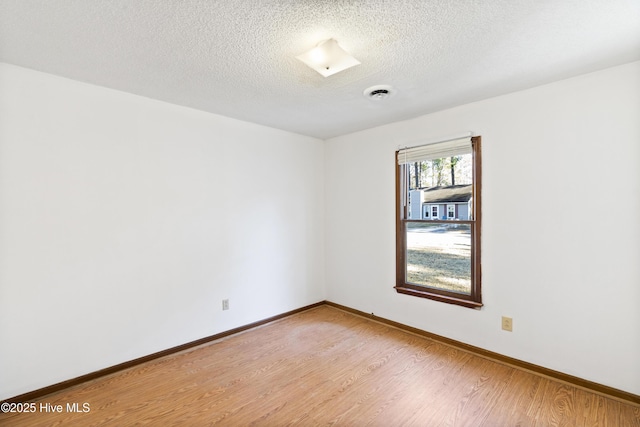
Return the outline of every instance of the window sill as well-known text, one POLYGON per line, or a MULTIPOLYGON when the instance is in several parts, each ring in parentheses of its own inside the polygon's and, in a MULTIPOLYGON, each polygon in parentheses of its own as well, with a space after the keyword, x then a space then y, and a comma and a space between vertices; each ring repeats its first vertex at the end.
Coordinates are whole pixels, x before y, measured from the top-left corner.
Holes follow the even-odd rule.
POLYGON ((438 294, 424 290, 420 290, 406 287, 396 286, 395 288, 398 293, 400 293, 418 297, 430 299, 451 304, 458 305, 469 308, 480 309, 483 305, 482 303, 449 295, 438 294))

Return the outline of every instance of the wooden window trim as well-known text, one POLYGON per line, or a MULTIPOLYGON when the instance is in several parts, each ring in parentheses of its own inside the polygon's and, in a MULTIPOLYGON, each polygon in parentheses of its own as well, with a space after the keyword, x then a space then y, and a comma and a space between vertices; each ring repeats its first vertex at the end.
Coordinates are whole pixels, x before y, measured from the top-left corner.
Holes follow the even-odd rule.
POLYGON ((473 149, 472 173, 473 177, 472 206, 473 219, 468 221, 456 221, 456 223, 471 225, 472 250, 471 255, 471 291, 470 295, 463 294, 411 284, 406 282, 406 226, 407 222, 450 223, 452 221, 424 220, 417 220, 408 218, 407 206, 403 206, 402 182, 406 165, 398 165, 398 151, 395 156, 396 180, 396 281, 395 290, 400 293, 476 309, 483 307, 481 293, 481 224, 482 218, 481 199, 482 177, 481 136, 471 138, 473 149))

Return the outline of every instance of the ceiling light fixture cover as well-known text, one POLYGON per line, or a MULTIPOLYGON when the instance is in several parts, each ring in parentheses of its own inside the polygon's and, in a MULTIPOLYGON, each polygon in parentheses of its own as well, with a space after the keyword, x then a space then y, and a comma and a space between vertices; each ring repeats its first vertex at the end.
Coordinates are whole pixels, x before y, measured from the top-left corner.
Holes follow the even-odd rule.
POLYGON ((360 64, 360 62, 351 56, 339 46, 338 42, 334 39, 330 39, 320 43, 314 48, 307 52, 295 57, 325 77, 327 77, 339 72, 360 64))

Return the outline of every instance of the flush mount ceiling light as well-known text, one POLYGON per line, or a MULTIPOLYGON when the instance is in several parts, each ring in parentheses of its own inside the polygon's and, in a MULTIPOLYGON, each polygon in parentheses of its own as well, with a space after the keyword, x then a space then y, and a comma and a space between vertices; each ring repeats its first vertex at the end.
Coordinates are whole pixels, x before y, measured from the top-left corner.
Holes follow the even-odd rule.
POLYGON ((316 47, 305 53, 295 57, 325 77, 327 77, 339 72, 360 64, 360 62, 351 56, 339 46, 338 42, 334 39, 329 39, 318 44, 316 47))

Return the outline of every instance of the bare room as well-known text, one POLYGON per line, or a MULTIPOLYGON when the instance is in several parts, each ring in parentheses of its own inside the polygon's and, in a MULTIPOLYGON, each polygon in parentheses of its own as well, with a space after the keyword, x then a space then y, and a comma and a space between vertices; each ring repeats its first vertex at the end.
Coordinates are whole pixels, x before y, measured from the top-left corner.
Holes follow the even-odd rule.
POLYGON ((0 425, 415 425, 527 426, 572 425, 640 426, 640 0, 387 1, 201 0, 0 0, 0 425))

